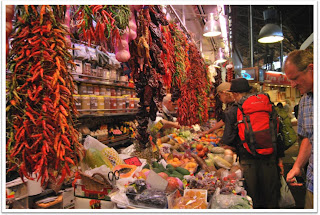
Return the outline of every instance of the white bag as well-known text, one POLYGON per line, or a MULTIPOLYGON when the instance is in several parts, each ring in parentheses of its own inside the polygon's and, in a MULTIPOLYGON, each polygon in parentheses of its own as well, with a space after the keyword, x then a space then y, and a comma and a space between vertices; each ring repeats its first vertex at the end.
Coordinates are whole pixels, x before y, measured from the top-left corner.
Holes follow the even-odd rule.
POLYGON ((283 176, 281 176, 281 187, 280 192, 279 207, 282 208, 290 208, 295 207, 295 201, 291 192, 283 176))

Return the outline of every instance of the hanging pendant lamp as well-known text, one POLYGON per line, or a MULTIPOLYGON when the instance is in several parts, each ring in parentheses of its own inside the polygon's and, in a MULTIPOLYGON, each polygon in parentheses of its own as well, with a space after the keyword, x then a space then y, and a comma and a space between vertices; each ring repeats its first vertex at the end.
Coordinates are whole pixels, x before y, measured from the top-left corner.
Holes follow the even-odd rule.
POLYGON ((217 60, 214 62, 217 64, 223 63, 227 61, 224 54, 221 47, 220 49, 219 47, 219 52, 217 56, 217 60))
POLYGON ((261 43, 274 43, 282 41, 284 38, 283 33, 281 27, 277 24, 276 24, 278 20, 278 15, 276 10, 272 8, 269 8, 263 12, 264 18, 266 24, 260 31, 258 38, 258 42, 261 43))
POLYGON ((210 13, 209 16, 209 18, 204 27, 204 31, 203 36, 208 37, 213 37, 221 35, 221 31, 220 24, 219 22, 215 20, 214 15, 214 13, 210 13))

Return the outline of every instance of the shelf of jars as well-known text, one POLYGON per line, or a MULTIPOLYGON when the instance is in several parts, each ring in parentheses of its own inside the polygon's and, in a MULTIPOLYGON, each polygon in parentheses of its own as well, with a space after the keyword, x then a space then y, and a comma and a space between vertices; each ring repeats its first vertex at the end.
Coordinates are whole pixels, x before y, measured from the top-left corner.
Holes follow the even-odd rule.
POLYGON ((104 116, 107 117, 126 116, 135 115, 138 111, 139 110, 135 108, 133 109, 82 109, 78 110, 80 115, 79 114, 79 118, 92 117, 100 117, 104 116))

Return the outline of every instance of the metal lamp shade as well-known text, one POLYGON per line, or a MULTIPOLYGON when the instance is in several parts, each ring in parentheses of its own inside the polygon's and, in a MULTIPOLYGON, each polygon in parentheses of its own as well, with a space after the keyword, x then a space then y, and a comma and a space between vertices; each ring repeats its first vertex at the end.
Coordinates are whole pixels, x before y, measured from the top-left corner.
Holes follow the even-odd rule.
POLYGON ((223 63, 227 61, 224 53, 223 53, 221 48, 219 48, 219 51, 217 55, 217 60, 214 62, 217 64, 223 63))
POLYGON ((204 27, 204 31, 203 36, 208 37, 213 37, 221 35, 221 32, 220 23, 214 19, 213 14, 214 13, 210 13, 209 19, 206 23, 204 27))
POLYGON ((282 31, 280 27, 279 25, 273 24, 268 23, 270 24, 266 24, 260 31, 258 38, 258 42, 261 43, 274 43, 282 41, 284 39, 282 31))

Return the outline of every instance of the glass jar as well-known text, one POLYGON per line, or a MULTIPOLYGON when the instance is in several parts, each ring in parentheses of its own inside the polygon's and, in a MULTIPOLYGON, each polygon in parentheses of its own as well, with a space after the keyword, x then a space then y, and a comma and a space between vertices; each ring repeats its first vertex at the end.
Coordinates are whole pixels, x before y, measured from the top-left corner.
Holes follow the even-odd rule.
POLYGON ((91 113, 91 114, 95 114, 98 106, 98 102, 97 99, 98 99, 96 95, 90 95, 90 109, 92 110, 91 113))
POLYGON ((117 77, 117 71, 114 69, 113 68, 110 72, 110 80, 112 81, 116 81, 117 77))
POLYGON ((84 73, 85 75, 89 75, 90 77, 91 73, 91 64, 89 63, 84 63, 84 73))
POLYGON ((116 89, 115 88, 111 88, 111 96, 116 96, 116 89))
POLYGON ((81 95, 81 109, 86 111, 81 112, 84 114, 90 114, 90 96, 88 95, 81 95))
POLYGON ((121 96, 121 89, 119 88, 117 89, 116 90, 116 96, 121 96))
POLYGON ((108 69, 104 69, 104 79, 108 81, 110 80, 110 70, 108 69))
POLYGON ((79 88, 77 83, 75 83, 74 86, 74 90, 73 94, 79 94, 79 88))
POLYGON ((100 89, 98 85, 94 85, 93 87, 94 95, 95 95, 99 96, 100 94, 100 89))
POLYGON ((87 84, 83 83, 81 83, 79 89, 79 94, 82 95, 87 95, 88 94, 87 91, 87 84))
POLYGON ((110 96, 106 95, 105 97, 104 95, 104 109, 108 109, 104 112, 109 113, 111 112, 110 108, 111 110, 111 100, 110 96))
POLYGON ((101 87, 100 85, 100 95, 106 95, 106 87, 102 85, 101 87))
POLYGON ((138 98, 134 98, 134 102, 135 100, 134 105, 134 109, 137 110, 138 108, 138 104, 140 99, 138 98))
POLYGON ((104 95, 111 96, 111 88, 110 87, 106 87, 106 94, 104 95))
POLYGON ((104 111, 105 107, 104 109, 105 104, 104 100, 104 96, 97 96, 97 105, 98 113, 103 114, 104 112, 104 111))
POLYGON ((81 105, 81 96, 78 94, 73 94, 73 96, 75 104, 76 109, 79 110, 82 108, 81 105))
POLYGON ((87 94, 89 95, 93 95, 94 93, 93 85, 91 84, 87 84, 87 94))
POLYGON ((110 109, 112 109, 111 113, 116 113, 117 105, 117 100, 116 96, 110 96, 110 109))
POLYGON ((92 68, 91 71, 91 76, 96 77, 97 77, 97 69, 92 68))
POLYGON ((103 76, 103 68, 101 67, 97 67, 97 77, 102 78, 103 76))
POLYGON ((134 106, 135 108, 135 103, 134 98, 129 98, 129 111, 132 112, 133 112, 134 106))
POLYGON ((117 98, 117 113, 123 112, 122 107, 123 101, 122 96, 117 96, 116 100, 117 98))

